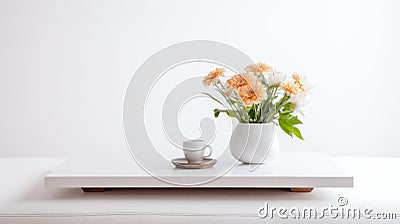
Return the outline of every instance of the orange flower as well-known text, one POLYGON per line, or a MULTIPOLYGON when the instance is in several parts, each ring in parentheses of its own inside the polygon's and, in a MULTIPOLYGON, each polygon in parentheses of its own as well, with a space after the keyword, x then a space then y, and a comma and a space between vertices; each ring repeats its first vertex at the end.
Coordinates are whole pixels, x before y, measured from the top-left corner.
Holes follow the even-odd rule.
POLYGON ((295 73, 293 73, 292 78, 294 79, 294 83, 297 84, 298 88, 302 91, 304 92, 305 90, 305 85, 303 81, 301 76, 299 74, 295 73))
POLYGON ((246 81, 241 74, 238 74, 231 77, 231 78, 226 81, 229 86, 235 89, 237 89, 242 86, 247 85, 247 82, 246 81))
POLYGON ((265 91, 264 86, 260 81, 256 81, 241 87, 238 92, 240 97, 246 106, 247 105, 251 105, 254 103, 258 103, 262 101, 265 97, 265 91))
POLYGON ((283 82, 285 83, 281 83, 280 88, 284 90, 287 93, 292 96, 295 96, 298 92, 299 87, 298 86, 295 82, 283 82))
POLYGON ((212 84, 215 85, 216 82, 220 76, 224 76, 224 74, 225 70, 222 68, 216 68, 215 70, 210 72, 208 75, 203 78, 203 84, 204 86, 208 86, 212 84))
POLYGON ((251 74, 247 73, 243 74, 240 75, 246 80, 247 84, 250 84, 258 81, 257 77, 251 74))
POLYGON ((256 81, 255 76, 250 74, 244 73, 246 74, 238 74, 234 76, 227 80, 227 84, 231 87, 237 90, 238 89, 243 86, 247 85, 256 81))
POLYGON ((256 73, 263 72, 272 72, 272 67, 268 66, 264 63, 258 63, 250 65, 245 68, 245 71, 250 72, 256 73))

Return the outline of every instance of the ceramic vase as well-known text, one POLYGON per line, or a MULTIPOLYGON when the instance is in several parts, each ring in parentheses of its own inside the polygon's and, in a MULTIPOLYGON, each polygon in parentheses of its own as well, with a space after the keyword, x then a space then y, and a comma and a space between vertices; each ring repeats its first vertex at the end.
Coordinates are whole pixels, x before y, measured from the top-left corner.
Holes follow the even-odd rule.
POLYGON ((279 144, 278 139, 276 133, 276 125, 272 123, 239 123, 235 128, 232 134, 230 141, 230 151, 233 157, 238 160, 244 163, 253 164, 258 164, 267 162, 273 159, 279 152, 279 144))

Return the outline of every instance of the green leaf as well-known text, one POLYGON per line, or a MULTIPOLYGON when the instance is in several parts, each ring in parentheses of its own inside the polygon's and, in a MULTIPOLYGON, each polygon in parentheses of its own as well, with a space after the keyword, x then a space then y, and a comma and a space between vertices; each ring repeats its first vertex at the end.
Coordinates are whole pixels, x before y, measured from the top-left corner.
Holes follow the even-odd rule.
POLYGON ((214 109, 214 117, 217 118, 218 118, 219 114, 220 114, 220 110, 216 109, 214 109))
POLYGON ((295 134, 299 139, 304 140, 304 138, 303 138, 301 133, 299 129, 296 127, 292 126, 293 131, 292 129, 293 134, 295 134))
POLYGON ((290 136, 292 137, 293 133, 290 131, 288 127, 289 127, 289 125, 281 119, 278 119, 279 126, 280 126, 282 130, 290 136))
POLYGON ((280 114, 280 116, 278 119, 279 126, 280 126, 282 130, 290 136, 293 137, 293 134, 300 139, 304 140, 300 131, 297 127, 293 126, 299 124, 303 124, 302 123, 298 118, 297 116, 293 116, 289 114, 285 115, 280 114))
POLYGON ((286 122, 290 119, 291 115, 290 113, 280 113, 280 116, 279 116, 281 120, 284 120, 286 122))
POLYGON ((225 113, 228 115, 226 116, 232 117, 236 117, 235 113, 233 111, 229 110, 214 109, 214 116, 217 118, 220 114, 221 113, 225 113))
POLYGON ((251 107, 250 106, 246 106, 246 112, 248 113, 251 109, 251 107))
POLYGON ((254 120, 255 118, 255 111, 253 106, 252 106, 248 113, 250 118, 254 120))
POLYGON ((282 108, 281 112, 284 113, 289 113, 293 112, 293 103, 289 102, 286 103, 281 106, 282 108))
POLYGON ((302 124, 302 123, 298 118, 298 116, 292 116, 289 120, 291 124, 295 125, 298 124, 302 124))

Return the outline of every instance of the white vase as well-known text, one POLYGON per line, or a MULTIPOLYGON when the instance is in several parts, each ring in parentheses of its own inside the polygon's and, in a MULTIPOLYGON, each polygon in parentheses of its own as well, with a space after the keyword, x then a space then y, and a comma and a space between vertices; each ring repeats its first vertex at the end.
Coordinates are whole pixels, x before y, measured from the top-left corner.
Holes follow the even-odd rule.
POLYGON ((230 141, 230 149, 232 156, 243 163, 258 164, 269 161, 275 157, 279 152, 279 144, 278 139, 276 133, 276 125, 272 123, 264 123, 260 124, 252 123, 239 123, 235 128, 232 134, 230 141))

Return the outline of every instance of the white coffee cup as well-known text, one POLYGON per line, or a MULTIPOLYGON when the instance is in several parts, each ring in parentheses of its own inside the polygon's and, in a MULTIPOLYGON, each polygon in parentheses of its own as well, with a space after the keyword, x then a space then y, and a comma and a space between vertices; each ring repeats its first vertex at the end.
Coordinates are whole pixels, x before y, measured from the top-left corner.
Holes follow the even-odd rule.
POLYGON ((203 158, 211 156, 212 152, 212 150, 211 146, 207 144, 205 140, 198 139, 196 140, 187 140, 183 141, 183 149, 184 155, 188 162, 193 164, 200 163, 202 162, 203 158), (205 155, 206 148, 210 149, 209 150, 209 154, 205 155))

